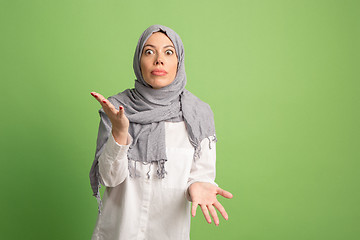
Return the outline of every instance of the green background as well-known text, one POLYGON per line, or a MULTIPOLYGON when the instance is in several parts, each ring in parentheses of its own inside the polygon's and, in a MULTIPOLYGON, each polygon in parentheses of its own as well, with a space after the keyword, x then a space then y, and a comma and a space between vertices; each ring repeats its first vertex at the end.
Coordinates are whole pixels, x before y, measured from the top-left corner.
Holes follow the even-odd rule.
POLYGON ((153 24, 162 24, 171 27, 182 37, 186 52, 187 89, 210 104, 215 114, 218 140, 217 149, 217 184, 235 194, 232 200, 220 199, 229 214, 229 221, 222 220, 219 227, 207 224, 199 210, 192 222, 191 239, 300 240, 360 239, 359 150, 359 97, 360 1, 338 0, 323 0, 289 1, 283 0, 161 1, 69 0, 0 0, 1 143, 1 204, 0 238, 5 239, 90 239, 97 216, 97 202, 91 195, 88 174, 94 155, 97 132, 99 104, 91 97, 90 92, 95 91, 110 96, 134 85, 132 60, 137 40, 144 29, 153 24))

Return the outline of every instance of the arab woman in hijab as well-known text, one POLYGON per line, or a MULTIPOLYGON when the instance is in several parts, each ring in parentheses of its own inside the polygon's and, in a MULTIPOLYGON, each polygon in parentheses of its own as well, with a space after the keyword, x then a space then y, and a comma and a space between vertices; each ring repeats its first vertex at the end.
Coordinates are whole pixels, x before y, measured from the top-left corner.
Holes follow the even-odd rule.
POLYGON ((190 214, 195 217, 197 206, 200 206, 207 222, 211 223, 211 217, 216 225, 220 225, 215 207, 227 221, 228 215, 216 197, 217 193, 227 198, 231 198, 232 194, 218 187, 215 182, 216 138, 213 114, 210 106, 185 89, 186 79, 183 44, 178 34, 168 27, 160 25, 153 25, 146 29, 139 38, 134 55, 133 66, 136 77, 135 86, 107 99, 97 92, 91 92, 92 96, 101 104, 99 128, 95 158, 90 173, 90 179, 93 192, 99 203, 99 213, 92 239, 166 239, 179 240, 189 239, 190 227, 190 214), (101 185, 107 186, 102 200, 100 196, 99 189, 101 185))

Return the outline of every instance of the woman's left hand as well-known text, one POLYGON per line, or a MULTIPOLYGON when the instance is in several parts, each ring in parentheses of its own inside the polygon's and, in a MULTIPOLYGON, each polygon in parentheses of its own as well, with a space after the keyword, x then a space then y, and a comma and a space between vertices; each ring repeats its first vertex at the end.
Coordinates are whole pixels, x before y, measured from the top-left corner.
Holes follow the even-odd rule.
POLYGON ((234 196, 229 192, 224 190, 218 187, 213 184, 205 182, 196 182, 191 184, 189 188, 189 193, 191 197, 192 201, 192 208, 191 212, 193 217, 195 216, 197 207, 199 204, 207 222, 211 224, 211 219, 209 213, 209 211, 214 221, 215 225, 219 226, 219 219, 216 212, 215 208, 220 212, 224 219, 228 220, 228 215, 223 207, 217 199, 216 197, 217 193, 226 198, 231 198, 234 196))

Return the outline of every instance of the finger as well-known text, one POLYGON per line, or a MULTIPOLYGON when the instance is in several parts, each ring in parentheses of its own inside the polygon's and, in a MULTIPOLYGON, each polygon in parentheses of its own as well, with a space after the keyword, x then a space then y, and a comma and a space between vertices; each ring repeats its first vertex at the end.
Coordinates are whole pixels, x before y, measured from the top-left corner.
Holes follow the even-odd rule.
POLYGON ((229 199, 233 197, 233 195, 229 192, 220 188, 217 188, 217 194, 218 194, 226 198, 230 198, 229 199))
POLYGON ((209 224, 211 223, 211 219, 209 214, 208 209, 206 206, 207 205, 200 205, 201 208, 204 216, 206 220, 209 224))
POLYGON ((107 103, 108 101, 104 96, 99 93, 93 92, 91 92, 91 95, 94 96, 97 101, 102 105, 104 104, 102 103, 107 103))
POLYGON ((91 92, 91 95, 96 98, 97 94, 96 92, 91 92))
POLYGON ((193 202, 192 204, 192 208, 191 212, 193 217, 195 217, 196 213, 196 211, 198 204, 197 202, 193 202))
POLYGON ((211 205, 209 205, 208 208, 213 220, 214 220, 215 225, 218 226, 219 224, 219 219, 216 212, 215 208, 211 205))
POLYGON ((125 113, 124 108, 121 104, 119 107, 119 115, 120 117, 125 113))
POLYGON ((100 93, 95 92, 91 92, 91 95, 97 100, 101 103, 102 100, 105 99, 100 93))
POLYGON ((93 92, 91 92, 91 95, 100 103, 104 110, 108 116, 111 111, 113 114, 117 114, 118 110, 116 109, 115 108, 112 103, 109 102, 104 96, 99 93, 93 92))
POLYGON ((214 205, 216 209, 220 212, 224 219, 228 220, 228 215, 224 208, 220 203, 221 202, 216 201, 213 205, 214 205))
POLYGON ((107 110, 112 112, 113 114, 117 114, 118 112, 118 111, 110 101, 106 99, 103 99, 102 102, 102 106, 105 112, 107 111, 107 110))
POLYGON ((100 93, 92 92, 91 93, 91 94, 103 107, 104 103, 103 101, 107 99, 102 95, 100 93))

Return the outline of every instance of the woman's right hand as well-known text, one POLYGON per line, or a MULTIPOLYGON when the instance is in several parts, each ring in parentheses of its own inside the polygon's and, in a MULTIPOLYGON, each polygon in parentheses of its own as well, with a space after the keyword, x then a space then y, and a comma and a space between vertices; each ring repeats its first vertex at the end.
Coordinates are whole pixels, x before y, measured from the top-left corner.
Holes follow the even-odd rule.
POLYGON ((124 107, 120 106, 118 111, 105 97, 104 97, 100 94, 95 92, 91 92, 91 94, 101 105, 104 111, 110 120, 112 124, 112 133, 114 137, 115 141, 121 145, 126 145, 127 143, 127 138, 129 125, 129 121, 125 114, 124 107))

